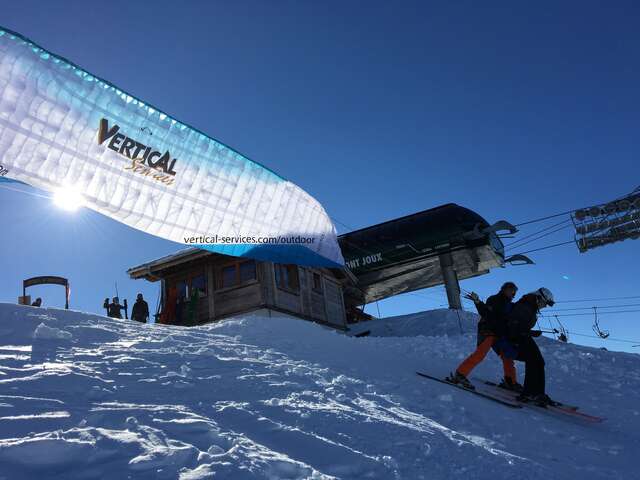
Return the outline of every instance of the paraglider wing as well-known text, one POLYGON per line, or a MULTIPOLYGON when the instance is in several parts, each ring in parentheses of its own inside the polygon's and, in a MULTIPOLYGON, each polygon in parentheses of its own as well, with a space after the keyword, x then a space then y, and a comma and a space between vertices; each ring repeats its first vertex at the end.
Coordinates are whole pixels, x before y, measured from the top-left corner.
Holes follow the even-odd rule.
POLYGON ((43 49, 18 34, 0 28, 0 175, 47 191, 72 193, 86 206, 139 230, 180 243, 230 255, 305 265, 338 267, 344 263, 336 238, 335 227, 319 202, 295 185, 223 144, 81 69, 70 62, 43 49))

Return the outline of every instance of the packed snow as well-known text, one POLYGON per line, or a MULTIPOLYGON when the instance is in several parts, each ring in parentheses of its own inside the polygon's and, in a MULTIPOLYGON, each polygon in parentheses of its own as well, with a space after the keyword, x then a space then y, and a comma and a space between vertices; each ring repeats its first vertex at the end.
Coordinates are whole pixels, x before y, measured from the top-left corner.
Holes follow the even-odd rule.
MULTIPOLYGON (((582 406, 583 411, 607 417, 602 424, 590 424, 531 409, 511 409, 455 388, 416 376, 416 369, 444 376, 473 349, 476 315, 443 310, 374 321, 355 326, 352 335, 369 329, 369 336, 357 338, 306 321, 283 317, 248 316, 194 328, 141 324, 78 312, 0 304, 0 479, 86 479, 161 478, 295 479, 368 478, 395 479, 638 479, 637 457, 640 452, 640 355, 618 353, 539 339, 547 364, 548 391, 552 397, 582 406)), ((472 377, 499 379, 501 364, 492 352, 472 377)))

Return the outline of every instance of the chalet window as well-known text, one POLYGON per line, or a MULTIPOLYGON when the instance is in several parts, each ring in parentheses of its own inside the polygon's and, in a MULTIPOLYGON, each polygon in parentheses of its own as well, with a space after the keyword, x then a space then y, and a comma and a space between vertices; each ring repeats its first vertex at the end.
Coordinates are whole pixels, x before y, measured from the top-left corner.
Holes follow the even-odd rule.
POLYGON ((251 280, 256 280, 256 265, 254 261, 249 261, 247 262, 240 263, 239 268, 240 284, 251 280))
POLYGON ((180 281, 176 284, 177 292, 177 299, 182 300, 184 300, 188 298, 188 286, 186 281, 180 281))
POLYGON ((276 285, 281 289, 297 293, 300 289, 297 265, 283 264, 275 264, 275 273, 276 285))
POLYGON ((236 285, 236 265, 234 264, 222 268, 222 276, 221 288, 227 288, 236 285))
POLYGON ((199 299, 207 295, 207 283, 205 274, 201 274, 196 276, 191 279, 191 291, 198 291, 199 299))
POLYGON ((241 285, 253 281, 257 279, 256 265, 255 261, 252 260, 248 261, 236 262, 223 267, 219 270, 218 279, 219 288, 227 288, 241 285))
POLYGON ((323 292, 322 280, 321 275, 317 273, 313 273, 313 283, 312 288, 314 292, 322 294, 323 292))

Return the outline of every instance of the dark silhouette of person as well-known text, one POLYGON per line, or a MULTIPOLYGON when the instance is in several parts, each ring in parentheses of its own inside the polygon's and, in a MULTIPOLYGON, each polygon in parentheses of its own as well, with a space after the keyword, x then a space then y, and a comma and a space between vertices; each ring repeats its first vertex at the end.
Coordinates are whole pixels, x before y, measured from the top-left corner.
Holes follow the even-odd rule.
POLYGON ((147 302, 143 298, 142 293, 138 293, 136 301, 132 309, 131 315, 131 319, 143 323, 147 323, 149 316, 149 310, 147 302))
POLYGON ((125 309, 125 307, 119 304, 119 298, 114 296, 110 304, 108 298, 105 299, 103 306, 107 311, 107 315, 112 318, 122 319, 121 311, 125 309))

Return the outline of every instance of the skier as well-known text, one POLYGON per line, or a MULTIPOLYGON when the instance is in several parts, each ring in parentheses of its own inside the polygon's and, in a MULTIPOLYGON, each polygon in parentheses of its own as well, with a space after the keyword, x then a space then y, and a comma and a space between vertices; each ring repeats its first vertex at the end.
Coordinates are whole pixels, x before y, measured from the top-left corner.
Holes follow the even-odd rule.
POLYGON ((508 324, 508 340, 514 345, 517 352, 514 359, 525 362, 525 378, 523 391, 518 398, 519 401, 530 402, 543 406, 556 404, 545 394, 545 362, 539 349, 533 338, 541 335, 540 331, 532 330, 537 321, 537 315, 542 308, 555 305, 553 295, 549 289, 543 287, 523 296, 513 307, 507 318, 508 324))
POLYGON ((136 301, 132 309, 131 315, 131 319, 143 323, 147 323, 149 316, 149 310, 147 302, 143 298, 142 293, 138 293, 136 301))
POLYGON ((125 306, 119 305, 119 297, 113 297, 111 304, 108 298, 105 299, 103 306, 103 308, 107 309, 107 313, 109 317, 114 318, 122 319, 121 310, 125 310, 125 306))
POLYGON ((477 349, 459 365, 454 374, 450 375, 447 380, 453 383, 462 385, 466 388, 475 388, 468 379, 470 372, 484 359, 491 348, 503 359, 504 378, 501 385, 505 388, 521 392, 522 386, 517 383, 516 371, 512 354, 511 359, 504 354, 503 349, 506 345, 501 340, 507 333, 506 317, 513 307, 513 300, 517 291, 517 286, 512 282, 505 282, 498 293, 488 298, 486 303, 482 302, 476 293, 471 293, 468 298, 472 299, 481 317, 478 324, 477 349))

